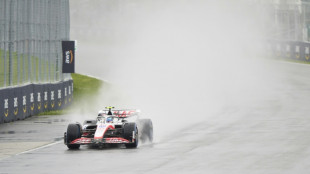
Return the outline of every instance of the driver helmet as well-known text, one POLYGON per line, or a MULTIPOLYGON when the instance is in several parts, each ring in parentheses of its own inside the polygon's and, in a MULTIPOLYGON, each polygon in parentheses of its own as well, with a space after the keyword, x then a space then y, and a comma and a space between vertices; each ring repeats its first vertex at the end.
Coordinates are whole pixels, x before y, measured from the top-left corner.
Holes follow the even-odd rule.
POLYGON ((112 122, 112 117, 108 117, 106 120, 107 124, 108 123, 112 122))

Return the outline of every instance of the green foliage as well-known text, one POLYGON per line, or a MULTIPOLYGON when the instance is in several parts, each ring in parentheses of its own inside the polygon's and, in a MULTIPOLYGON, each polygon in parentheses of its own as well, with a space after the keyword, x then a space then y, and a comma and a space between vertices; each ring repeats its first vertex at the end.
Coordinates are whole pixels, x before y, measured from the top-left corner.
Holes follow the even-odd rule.
POLYGON ((73 88, 74 93, 73 93, 75 101, 76 100, 78 100, 84 97, 92 97, 99 93, 98 92, 101 88, 104 82, 95 78, 79 74, 71 74, 71 75, 73 79, 73 84, 74 90, 73 88))
POLYGON ((40 115, 38 116, 43 115, 62 115, 67 113, 69 111, 67 110, 56 110, 54 111, 49 111, 43 112, 37 115, 40 115))
MULTIPOLYGON (((13 86, 20 85, 29 82, 28 78, 29 72, 28 73, 29 68, 32 70, 31 74, 30 81, 34 82, 38 82, 39 80, 39 74, 41 74, 41 81, 48 81, 48 75, 49 69, 50 67, 52 82, 54 78, 55 68, 55 63, 53 62, 49 63, 52 65, 48 66, 48 61, 43 59, 40 60, 38 57, 30 56, 26 54, 22 54, 18 55, 17 52, 12 52, 12 80, 13 86), (38 73, 40 69, 41 73, 38 73)), ((6 72, 4 71, 4 67, 5 63, 4 62, 4 58, 5 54, 3 50, 0 49, 0 87, 4 87, 4 79, 5 79, 4 75, 6 74, 6 87, 10 86, 9 85, 9 53, 10 52, 6 51, 6 72)))
POLYGON ((310 64, 310 62, 308 61, 300 60, 296 60, 286 59, 285 61, 296 63, 309 64, 310 64))
POLYGON ((86 98, 90 100, 98 94, 104 82, 98 79, 83 75, 74 73, 76 74, 71 74, 73 81, 73 104, 68 108, 64 110, 50 111, 45 112, 38 115, 62 115, 70 112, 71 109, 74 108, 78 107, 80 103, 80 101, 83 101, 83 98, 86 98))

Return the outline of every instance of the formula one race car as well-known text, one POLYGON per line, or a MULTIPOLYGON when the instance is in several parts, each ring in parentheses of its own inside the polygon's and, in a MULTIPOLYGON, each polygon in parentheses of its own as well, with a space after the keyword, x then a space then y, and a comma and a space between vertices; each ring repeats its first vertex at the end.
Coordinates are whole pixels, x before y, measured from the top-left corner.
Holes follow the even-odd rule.
POLYGON ((152 142, 153 140, 153 127, 151 119, 139 119, 139 110, 111 110, 115 107, 106 107, 106 109, 99 111, 98 115, 97 120, 85 120, 83 126, 79 123, 69 124, 67 130, 64 134, 64 144, 70 149, 78 149, 82 145, 95 145, 102 146, 108 144, 124 144, 128 148, 136 148, 138 145, 139 139, 143 142, 149 141, 152 142))

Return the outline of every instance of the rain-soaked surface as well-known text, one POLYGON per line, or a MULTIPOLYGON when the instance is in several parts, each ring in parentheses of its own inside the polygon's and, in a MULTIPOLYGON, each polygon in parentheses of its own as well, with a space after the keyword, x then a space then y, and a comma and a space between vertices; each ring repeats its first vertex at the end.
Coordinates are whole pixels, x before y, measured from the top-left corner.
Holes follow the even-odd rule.
MULTIPOLYGON (((84 146, 79 150, 68 150, 62 142, 61 138, 69 122, 76 121, 68 116, 35 116, 26 120, 13 123, 1 124, 0 129, 0 173, 142 173, 211 173, 215 174, 237 173, 268 173, 277 174, 289 173, 293 174, 300 173, 307 174, 310 170, 310 141, 309 137, 310 133, 310 66, 290 63, 271 62, 277 66, 274 73, 277 73, 277 80, 286 81, 278 86, 268 87, 263 89, 267 94, 248 103, 237 104, 230 103, 214 116, 194 124, 190 124, 174 132, 168 132, 155 140, 154 144, 144 144, 135 149, 127 149, 123 147, 116 147, 97 149, 84 146)), ((154 124, 155 131, 161 129, 159 122, 154 124)))

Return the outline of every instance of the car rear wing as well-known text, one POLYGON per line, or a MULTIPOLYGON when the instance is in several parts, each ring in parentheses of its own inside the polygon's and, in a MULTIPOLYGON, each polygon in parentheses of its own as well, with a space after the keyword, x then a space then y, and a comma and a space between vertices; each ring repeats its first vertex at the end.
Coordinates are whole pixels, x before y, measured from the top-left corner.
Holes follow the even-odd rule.
MULTIPOLYGON (((113 116, 116 116, 122 118, 130 117, 135 116, 139 116, 140 111, 135 109, 124 109, 120 110, 111 110, 113 116)), ((108 115, 109 111, 110 110, 102 110, 98 112, 100 113, 98 114, 103 114, 108 115)))

